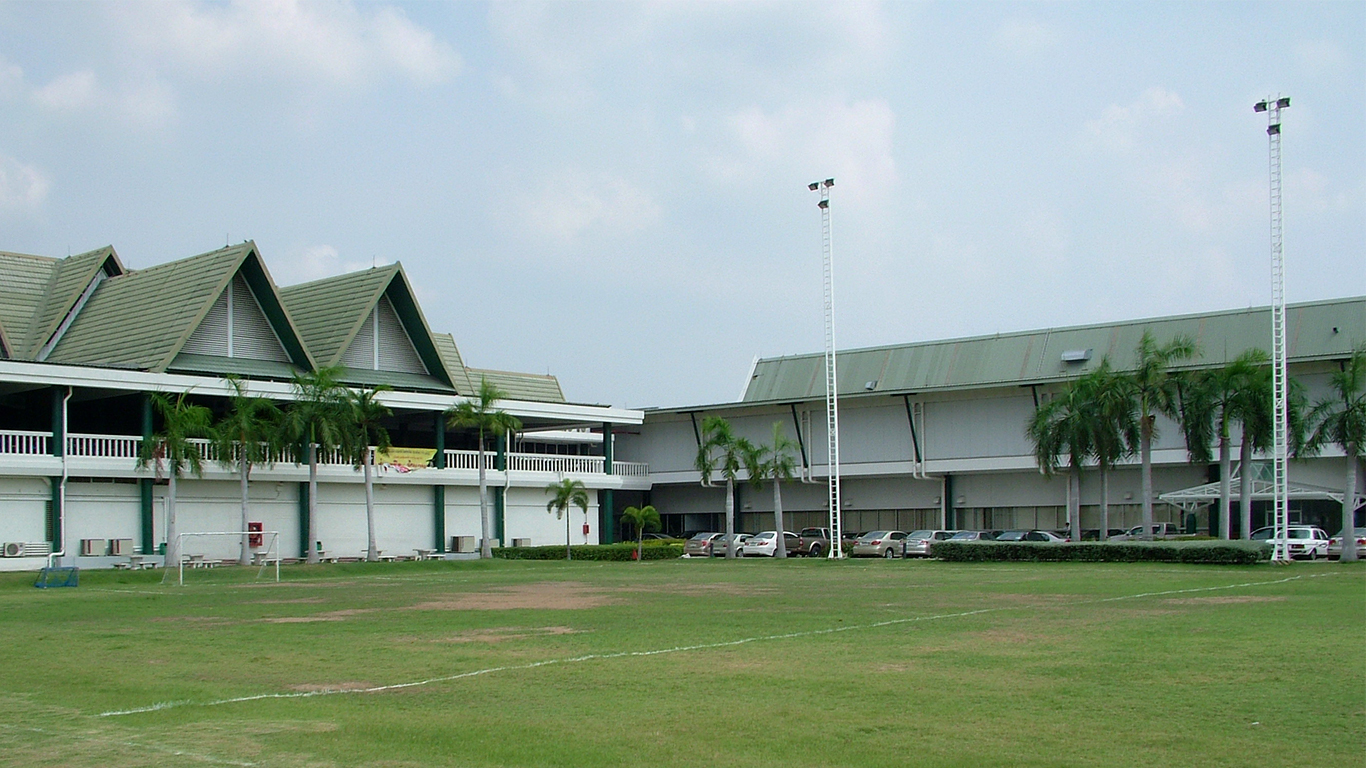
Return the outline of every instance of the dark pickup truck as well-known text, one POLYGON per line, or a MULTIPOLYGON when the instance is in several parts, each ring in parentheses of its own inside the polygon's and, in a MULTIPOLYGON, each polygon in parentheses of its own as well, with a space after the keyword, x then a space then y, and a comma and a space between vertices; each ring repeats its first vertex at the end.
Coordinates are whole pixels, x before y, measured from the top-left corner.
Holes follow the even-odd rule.
POLYGON ((799 543, 796 553, 807 557, 820 557, 828 554, 831 546, 830 533, 829 529, 812 527, 802 529, 799 535, 799 543))

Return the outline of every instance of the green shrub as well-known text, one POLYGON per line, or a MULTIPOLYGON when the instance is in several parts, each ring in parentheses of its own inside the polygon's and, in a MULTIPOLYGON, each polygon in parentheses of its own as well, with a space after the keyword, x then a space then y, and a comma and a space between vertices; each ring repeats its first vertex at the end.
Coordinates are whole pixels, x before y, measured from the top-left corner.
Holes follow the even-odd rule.
POLYGON ((1005 542, 983 543, 938 541, 931 544, 930 556, 941 560, 961 562, 1012 561, 1037 562, 1172 562, 1206 564, 1254 564, 1269 559, 1269 550, 1260 544, 1227 541, 1091 542, 1052 544, 1025 542, 1005 542))
MULTIPOLYGON (((636 551, 636 546, 634 542, 603 545, 576 545, 571 547, 573 560, 596 561, 633 561, 636 551)), ((565 546, 553 546, 493 548, 494 558, 514 560, 564 560, 566 555, 565 546)), ((649 545, 642 547, 642 560, 661 560, 679 558, 683 553, 683 545, 667 542, 661 542, 656 545, 649 545)))

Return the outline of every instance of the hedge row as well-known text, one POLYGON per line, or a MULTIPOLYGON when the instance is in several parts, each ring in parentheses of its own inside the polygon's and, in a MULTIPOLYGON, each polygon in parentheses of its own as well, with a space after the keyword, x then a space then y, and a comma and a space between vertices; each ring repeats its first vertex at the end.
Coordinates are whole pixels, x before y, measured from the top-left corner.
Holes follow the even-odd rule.
POLYGON ((931 545, 930 556, 941 560, 963 562, 1008 561, 1050 562, 1169 562, 1215 564, 1253 564, 1270 559, 1270 549, 1257 543, 1220 541, 1178 542, 1088 542, 1057 544, 1005 542, 983 543, 939 541, 931 545))
MULTIPOLYGON (((635 559, 636 543, 618 543, 605 545, 576 545, 571 547, 573 560, 596 561, 629 561, 635 559)), ((565 546, 550 546, 493 548, 492 553, 495 558, 514 560, 564 560, 566 555, 565 546)), ((661 560, 679 558, 684 553, 682 544, 663 543, 642 547, 642 560, 661 560)))

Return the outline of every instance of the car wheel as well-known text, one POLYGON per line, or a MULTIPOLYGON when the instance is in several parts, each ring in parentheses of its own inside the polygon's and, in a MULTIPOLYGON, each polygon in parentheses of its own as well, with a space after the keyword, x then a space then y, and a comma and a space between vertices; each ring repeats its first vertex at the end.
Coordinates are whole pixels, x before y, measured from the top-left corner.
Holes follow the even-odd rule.
POLYGON ((813 545, 810 549, 807 556, 810 557, 819 557, 821 554, 821 547, 818 545, 813 545))
POLYGON ((1318 550, 1315 548, 1309 548, 1307 555, 1307 559, 1313 561, 1317 560, 1318 554, 1318 550))
POLYGON ((884 551, 884 559, 891 559, 895 558, 895 551, 891 548, 889 548, 884 551))

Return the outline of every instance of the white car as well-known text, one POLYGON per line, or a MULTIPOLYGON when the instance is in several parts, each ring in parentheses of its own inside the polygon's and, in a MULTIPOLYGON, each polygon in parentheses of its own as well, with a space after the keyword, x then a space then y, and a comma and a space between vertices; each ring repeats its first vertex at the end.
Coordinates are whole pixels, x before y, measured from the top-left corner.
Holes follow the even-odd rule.
MULTIPOLYGON (((760 556, 771 557, 775 556, 777 538, 774 531, 765 531, 754 535, 745 541, 740 551, 742 556, 760 556)), ((800 544, 800 539, 795 533, 784 531, 783 538, 785 542, 787 556, 793 557, 800 544)))
MULTIPOLYGON (((1287 528, 1288 552, 1290 558, 1303 557, 1313 560, 1321 557, 1327 558, 1330 541, 1328 535, 1320 528, 1312 526, 1292 525, 1287 528)), ((1250 538, 1254 541, 1263 541, 1272 547, 1282 541, 1275 538, 1275 528, 1270 526, 1255 530, 1250 538)))
MULTIPOLYGON (((1353 535, 1356 541, 1358 559, 1366 559, 1366 528, 1360 527, 1354 529, 1353 535)), ((1343 550, 1342 543, 1342 533, 1331 538, 1328 550, 1328 558, 1333 559, 1340 558, 1343 550)))

